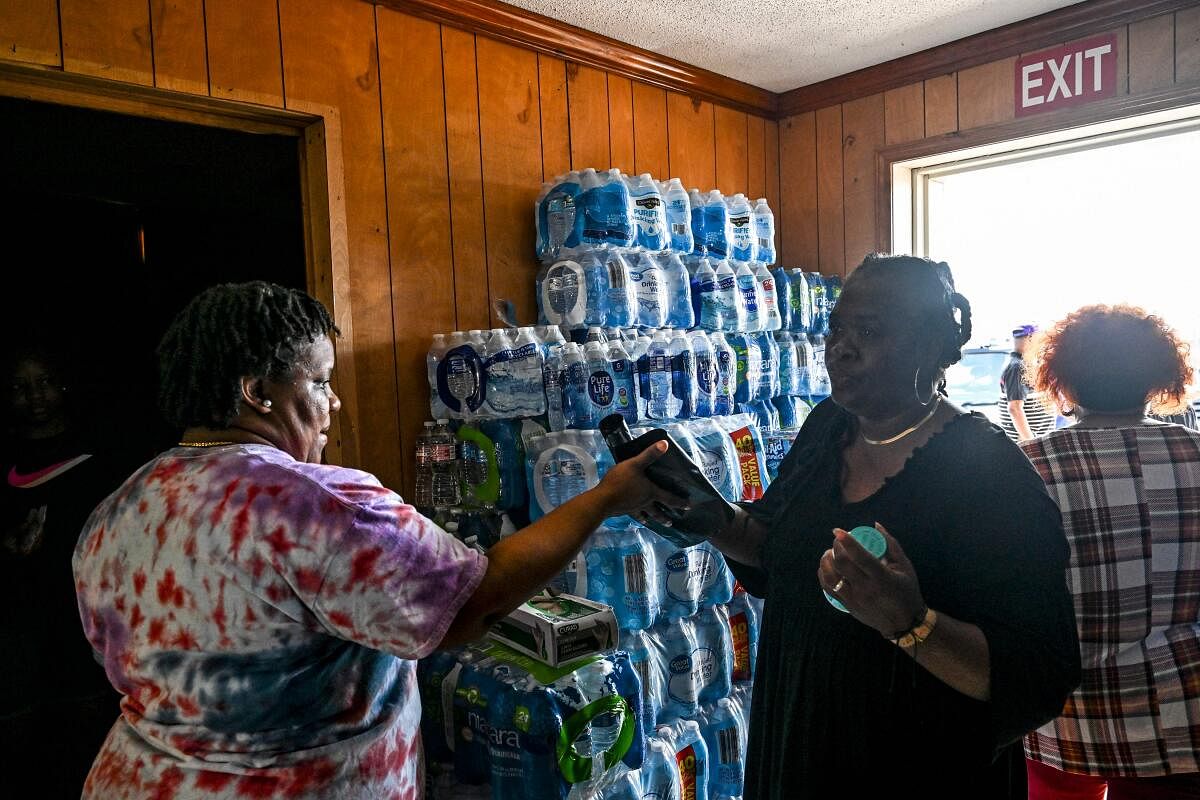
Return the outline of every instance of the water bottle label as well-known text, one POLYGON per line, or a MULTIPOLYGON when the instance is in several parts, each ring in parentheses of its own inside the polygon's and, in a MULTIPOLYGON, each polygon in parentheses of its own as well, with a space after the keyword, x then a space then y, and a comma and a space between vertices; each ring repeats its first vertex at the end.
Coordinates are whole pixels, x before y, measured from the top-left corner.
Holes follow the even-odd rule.
POLYGON ((727 470, 725 461, 720 452, 704 449, 700 451, 701 461, 701 471, 710 482, 720 490, 724 487, 727 479, 727 470))
POLYGON ((720 570, 712 551, 704 548, 698 548, 675 552, 666 562, 666 589, 668 596, 677 601, 690 602, 702 596, 712 586, 716 583, 720 570))
POLYGON ((749 622, 745 611, 729 615, 729 626, 733 644, 733 680, 739 682, 746 682, 751 680, 750 665, 750 651, 749 622))
POLYGON ((693 676, 693 663, 690 655, 679 655, 670 660, 668 667, 669 674, 667 691, 671 700, 683 705, 693 705, 696 701, 696 686, 693 676))
POLYGON ((745 302, 747 314, 756 314, 758 310, 757 295, 754 279, 740 281, 739 287, 745 302))
POLYGON ((681 788, 680 796, 681 800, 697 800, 697 782, 698 760, 693 746, 689 745, 676 753, 676 759, 680 778, 681 788))
POLYGON ((614 384, 612 376, 608 372, 599 370, 591 374, 588 381, 588 395, 596 406, 606 408, 611 405, 614 399, 614 384))
POLYGON ((716 676, 718 664, 716 653, 710 648, 704 647, 699 647, 692 653, 693 667, 693 681, 701 690, 712 682, 716 676))
POLYGON ((543 284, 543 305, 545 310, 553 315, 548 314, 549 321, 556 324, 570 318, 580 304, 584 277, 583 267, 577 262, 568 260, 555 263, 548 271, 543 284))
POLYGON ((697 366, 696 371, 698 385, 701 392, 708 394, 715 392, 718 375, 718 367, 715 359, 707 356, 701 356, 697 358, 697 366))
POLYGON ((634 218, 644 236, 654 237, 659 235, 659 227, 665 212, 660 198, 655 196, 638 197, 634 202, 634 218))
POLYGON ((437 385, 439 397, 451 411, 462 413, 463 409, 476 412, 483 403, 486 379, 482 361, 471 345, 461 345, 448 352, 438 366, 437 373, 437 385))
POLYGON ((660 270, 656 267, 648 267, 640 271, 631 272, 631 279, 637 286, 636 296, 639 308, 643 316, 654 316, 661 309, 666 293, 660 270))
POLYGON ((660 372, 667 373, 671 372, 671 357, 667 355, 648 356, 648 364, 649 372, 660 372))
POLYGON ((751 501, 760 499, 764 493, 764 488, 760 472, 758 458, 751 429, 746 426, 729 434, 737 450, 739 464, 743 479, 743 500, 751 501))
POLYGON ((576 204, 574 195, 564 192, 557 192, 548 198, 547 211, 549 242, 550 248, 555 249, 562 246, 571 234, 574 228, 576 216, 576 204))

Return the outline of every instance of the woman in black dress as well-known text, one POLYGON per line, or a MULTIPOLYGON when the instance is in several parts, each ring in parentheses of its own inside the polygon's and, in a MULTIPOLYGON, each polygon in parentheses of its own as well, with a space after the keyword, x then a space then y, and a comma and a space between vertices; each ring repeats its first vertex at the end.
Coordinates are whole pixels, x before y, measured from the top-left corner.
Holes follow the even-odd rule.
POLYGON ((957 361, 970 333, 970 305, 955 291, 947 265, 916 258, 871 256, 851 275, 831 320, 826 355, 833 396, 813 410, 765 498, 740 512, 731 527, 716 539, 749 592, 766 598, 750 731, 745 799, 822 797, 854 798, 880 792, 927 797, 1021 797, 1021 771, 1012 767, 1010 746, 1025 732, 1056 716, 1079 679, 1079 652, 1064 571, 1068 554, 1058 509, 1021 451, 982 416, 962 412, 939 394, 945 368, 957 361), (845 533, 857 526, 874 526, 883 533, 887 554, 877 560, 845 533), (834 609, 822 590, 836 596, 850 613, 834 609))

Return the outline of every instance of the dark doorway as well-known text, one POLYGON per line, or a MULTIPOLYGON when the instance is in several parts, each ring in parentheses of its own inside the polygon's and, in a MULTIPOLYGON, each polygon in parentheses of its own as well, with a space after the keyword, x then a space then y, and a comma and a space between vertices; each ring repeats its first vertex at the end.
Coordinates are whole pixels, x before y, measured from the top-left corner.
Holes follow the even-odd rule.
POLYGON ((171 443, 178 432, 168 429, 157 412, 154 348, 173 315, 200 290, 216 283, 260 279, 306 289, 306 278, 298 140, 287 136, 254 134, 0 97, 0 230, 5 350, 31 345, 65 354, 82 393, 72 404, 101 448, 141 461, 171 443))

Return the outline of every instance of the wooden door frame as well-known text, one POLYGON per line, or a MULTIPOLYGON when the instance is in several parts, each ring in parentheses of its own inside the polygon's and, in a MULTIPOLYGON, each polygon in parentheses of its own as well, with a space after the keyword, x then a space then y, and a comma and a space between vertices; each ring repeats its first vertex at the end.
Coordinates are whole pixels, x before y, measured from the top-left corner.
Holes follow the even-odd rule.
POLYGON ((1132 95, 1127 95, 1061 112, 1020 118, 1000 123, 882 148, 876 152, 876 251, 891 252, 895 238, 893 226, 893 194, 896 188, 895 176, 896 164, 943 155, 948 162, 956 160, 956 153, 980 147, 1011 144, 1010 150, 1022 149, 1035 143, 1034 137, 1046 137, 1064 141, 1084 135, 1079 129, 1200 105, 1200 84, 1192 84, 1132 95))
POLYGON ((345 406, 333 422, 325 455, 331 463, 355 465, 359 458, 357 409, 344 177, 340 115, 336 107, 290 102, 287 110, 146 87, 0 61, 0 96, 249 133, 283 135, 297 140, 308 291, 328 308, 342 334, 336 341, 337 361, 335 387, 345 406))

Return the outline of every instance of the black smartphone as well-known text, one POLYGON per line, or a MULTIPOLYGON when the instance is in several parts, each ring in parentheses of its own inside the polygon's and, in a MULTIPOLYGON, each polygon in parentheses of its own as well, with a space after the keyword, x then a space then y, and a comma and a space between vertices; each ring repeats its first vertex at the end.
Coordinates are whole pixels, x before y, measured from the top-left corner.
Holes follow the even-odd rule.
POLYGON ((687 500, 690 508, 685 514, 674 514, 663 508, 673 520, 670 527, 651 521, 645 522, 646 526, 670 541, 684 547, 697 544, 726 528, 733 521, 736 511, 735 507, 727 501, 704 475, 698 466, 665 430, 653 429, 634 439, 622 415, 613 414, 602 419, 599 426, 603 437, 617 462, 634 457, 653 444, 660 441, 666 441, 669 449, 645 469, 646 475, 654 484, 687 500))

